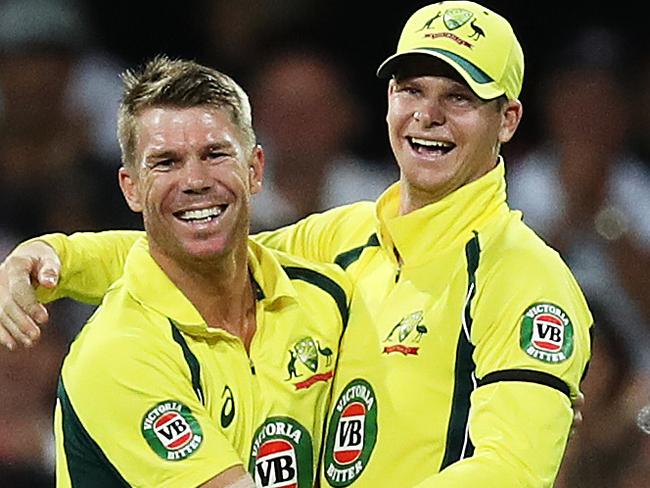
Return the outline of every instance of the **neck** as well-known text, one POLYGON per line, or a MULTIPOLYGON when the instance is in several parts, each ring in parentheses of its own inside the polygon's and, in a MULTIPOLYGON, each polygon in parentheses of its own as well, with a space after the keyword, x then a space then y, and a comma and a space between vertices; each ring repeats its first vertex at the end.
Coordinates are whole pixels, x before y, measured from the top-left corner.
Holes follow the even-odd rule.
POLYGON ((447 194, 442 194, 439 196, 433 194, 419 189, 411 185, 403 178, 400 183, 400 215, 405 215, 437 201, 444 197, 447 194))
POLYGON ((247 349, 255 331, 255 299, 252 282, 248 271, 247 240, 227 254, 198 261, 181 262, 161 252, 150 244, 150 251, 153 258, 170 279, 183 293, 195 307, 209 327, 223 329, 240 338, 247 349))
POLYGON ((409 182, 407 177, 402 173, 400 179, 400 215, 405 215, 414 211, 441 200, 457 190, 481 178, 494 169, 498 165, 499 161, 498 156, 494 161, 484 167, 479 171, 460 173, 448 181, 442 186, 430 190, 421 188, 409 182))

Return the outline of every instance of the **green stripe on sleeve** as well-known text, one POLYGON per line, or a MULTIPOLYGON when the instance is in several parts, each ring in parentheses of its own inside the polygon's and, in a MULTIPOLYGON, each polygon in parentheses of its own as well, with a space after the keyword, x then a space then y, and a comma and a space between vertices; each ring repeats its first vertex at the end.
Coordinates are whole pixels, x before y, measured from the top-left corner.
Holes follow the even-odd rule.
POLYGON ((63 444, 72 488, 114 488, 130 486, 111 463, 99 446, 85 429, 75 411, 66 392, 62 379, 60 379, 57 390, 57 394, 61 407, 63 439, 63 444))

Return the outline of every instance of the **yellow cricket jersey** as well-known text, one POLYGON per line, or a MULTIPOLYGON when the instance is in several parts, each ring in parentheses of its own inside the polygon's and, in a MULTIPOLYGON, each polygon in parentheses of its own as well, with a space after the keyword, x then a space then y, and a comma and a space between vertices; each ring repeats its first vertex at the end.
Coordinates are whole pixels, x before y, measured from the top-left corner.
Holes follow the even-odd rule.
MULTIPOLYGON (((570 398, 576 395, 590 356, 589 330, 593 321, 580 289, 561 258, 521 222, 521 213, 511 211, 506 204, 504 166, 501 161, 494 170, 437 202, 399 217, 399 184, 388 189, 376 203, 361 202, 310 217, 288 228, 258 235, 257 241, 311 260, 337 263, 348 272, 354 287, 348 327, 342 341, 322 459, 321 485, 336 487, 430 487, 532 488, 551 487, 560 465, 572 421, 570 398)), ((121 232, 99 235, 79 234, 57 244, 54 236, 50 241, 62 254, 64 271, 70 273, 71 293, 92 288, 90 300, 121 272, 121 262, 114 260, 134 242, 131 234, 121 232), (100 274, 87 271, 92 258, 99 261, 100 274)))
POLYGON ((313 259, 337 262, 348 271, 355 285, 348 328, 342 342, 324 451, 321 485, 336 487, 424 487, 539 488, 552 486, 564 452, 572 420, 570 397, 576 395, 590 356, 590 327, 593 321, 581 291, 559 255, 540 240, 506 204, 504 166, 501 162, 492 172, 435 203, 403 216, 399 216, 399 184, 388 189, 375 204, 359 203, 311 217, 287 229, 259 236, 264 243, 313 259))
MULTIPOLYGON (((240 339, 220 329, 209 328, 195 308, 150 257, 146 240, 140 239, 127 254, 124 274, 109 290, 100 307, 75 340, 63 364, 56 411, 57 487, 90 487, 136 486, 141 487, 195 487, 231 466, 244 463, 260 486, 292 486, 305 488, 313 486, 340 336, 347 319, 347 280, 343 272, 333 265, 312 265, 249 242, 249 268, 255 281, 257 297, 257 327, 248 355, 240 339)), ((63 277, 62 290, 68 285, 63 277)))

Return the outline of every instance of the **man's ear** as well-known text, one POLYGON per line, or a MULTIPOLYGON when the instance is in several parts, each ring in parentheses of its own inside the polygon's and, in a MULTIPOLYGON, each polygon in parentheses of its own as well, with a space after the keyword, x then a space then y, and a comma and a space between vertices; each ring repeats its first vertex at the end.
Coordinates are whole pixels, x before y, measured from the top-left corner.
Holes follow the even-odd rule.
POLYGON ((253 154, 249 163, 249 186, 251 195, 261 192, 265 163, 265 155, 262 147, 258 144, 253 150, 253 154))
POLYGON ((502 121, 498 136, 500 143, 507 143, 513 136, 521 120, 523 113, 523 106, 519 100, 508 100, 502 110, 502 121))
POLYGON ((142 212, 143 207, 140 194, 137 183, 137 177, 132 177, 130 173, 136 170, 128 170, 124 167, 121 167, 118 172, 118 182, 124 196, 128 205, 131 210, 138 213, 142 212))

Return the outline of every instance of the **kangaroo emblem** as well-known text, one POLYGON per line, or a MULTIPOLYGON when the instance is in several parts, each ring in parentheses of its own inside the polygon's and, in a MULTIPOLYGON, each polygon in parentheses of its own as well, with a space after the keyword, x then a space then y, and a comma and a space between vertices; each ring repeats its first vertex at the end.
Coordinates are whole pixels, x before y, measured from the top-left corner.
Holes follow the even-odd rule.
POLYGON ((436 15, 432 18, 427 21, 417 32, 419 32, 426 29, 430 29, 434 21, 441 17, 443 15, 442 14, 439 10, 436 15))
POLYGON ((289 376, 287 380, 293 379, 291 378, 296 377, 302 376, 301 375, 297 373, 296 366, 295 362, 296 364, 297 355, 296 353, 292 348, 289 352, 291 356, 291 358, 288 363, 287 368, 289 376))

